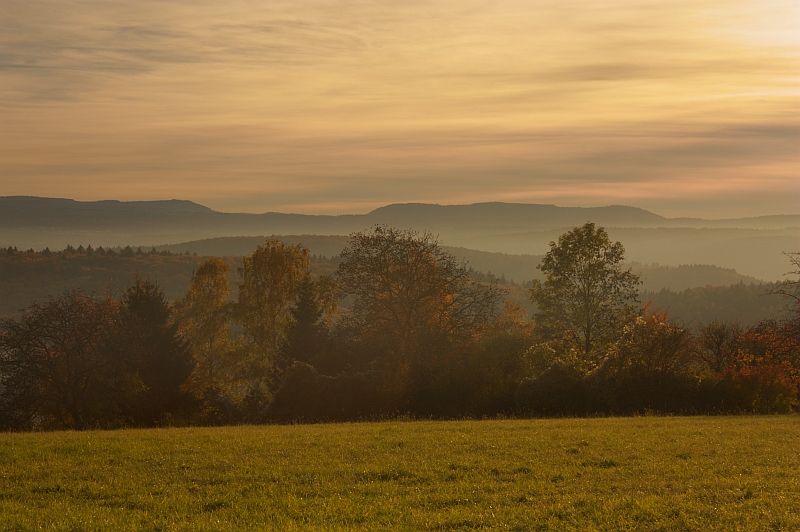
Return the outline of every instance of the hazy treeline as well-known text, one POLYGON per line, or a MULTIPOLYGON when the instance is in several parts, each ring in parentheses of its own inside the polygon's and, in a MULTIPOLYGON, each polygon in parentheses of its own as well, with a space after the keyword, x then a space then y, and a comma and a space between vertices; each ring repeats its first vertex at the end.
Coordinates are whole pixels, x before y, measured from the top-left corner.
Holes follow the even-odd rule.
MULTIPOLYGON (((22 309, 37 301, 43 301, 46 297, 74 289, 79 289, 88 294, 120 294, 137 273, 141 276, 157 280, 168 300, 175 301, 184 295, 189 286, 193 272, 204 259, 193 254, 127 247, 107 250, 70 246, 62 250, 54 251, 45 250, 41 252, 0 249, 0 317, 18 317, 22 309)), ((312 256, 312 267, 315 272, 328 273, 335 271, 335 263, 312 256)), ((236 271, 242 260, 240 256, 223 258, 231 267, 230 283, 235 283, 238 278, 236 271)))
POLYGON ((678 291, 667 289, 656 291, 643 291, 640 296, 641 301, 652 302, 652 307, 667 310, 671 320, 693 329, 713 321, 730 322, 737 322, 743 325, 754 326, 763 321, 781 317, 785 311, 786 302, 784 297, 778 293, 783 283, 751 284, 739 283, 726 286, 705 286, 678 291))
POLYGON ((534 281, 529 295, 537 310, 532 321, 521 306, 504 301, 504 290, 495 279, 478 276, 427 235, 379 226, 371 231, 353 234, 332 275, 312 275, 308 249, 270 239, 237 265, 236 297, 231 298, 231 262, 212 257, 197 262, 186 292, 172 305, 157 283, 137 277, 118 295, 95 296, 72 290, 31 306, 17 319, 4 319, 0 329, 0 424, 7 429, 32 429, 349 420, 405 415, 428 417, 623 414, 652 411, 669 413, 784 412, 797 407, 800 378, 800 311, 796 281, 776 287, 790 304, 783 320, 766 320, 753 327, 715 320, 690 329, 671 323, 663 311, 639 305, 638 275, 623 268, 624 249, 591 223, 563 235, 541 262, 542 281, 534 281))
MULTIPOLYGON (((107 292, 119 295, 137 272, 142 277, 157 279, 168 300, 173 301, 180 299, 188 289, 193 272, 204 259, 201 247, 192 252, 162 249, 112 248, 113 253, 86 248, 69 246, 65 250, 41 252, 0 249, 0 317, 18 317, 24 308, 51 295, 78 288, 87 293, 102 294, 107 292)), ((777 287, 777 283, 754 284, 750 282, 740 283, 738 274, 717 267, 697 265, 672 268, 631 264, 634 272, 640 273, 643 281, 640 299, 645 302, 653 300, 653 306, 669 310, 671 319, 691 327, 714 320, 737 321, 745 325, 754 325, 761 321, 779 315, 784 303, 781 297, 769 294, 777 287), (683 290, 652 290, 648 288, 663 283, 667 286, 679 286, 698 281, 715 280, 726 286, 708 286, 683 290)), ((532 312, 536 308, 529 302, 528 293, 531 283, 513 285, 507 276, 500 276, 496 281, 506 289, 505 300, 514 302, 532 312)), ((333 276, 341 259, 337 256, 329 258, 310 254, 310 269, 313 274, 333 276)), ((238 269, 242 262, 242 256, 227 255, 219 257, 229 265, 233 300, 237 298, 238 269)), ((466 255, 467 250, 442 247, 458 258, 469 257, 469 265, 475 266, 472 255, 466 255)), ((530 262, 528 278, 541 277, 535 262, 530 262)), ((490 263, 482 256, 486 267, 490 263)))
POLYGON ((190 255, 190 251, 180 252, 174 252, 170 250, 152 248, 143 250, 139 246, 135 250, 130 246, 110 246, 105 248, 101 246, 94 248, 89 244, 85 249, 82 244, 76 248, 71 245, 67 245, 63 250, 52 251, 47 247, 37 253, 32 248, 24 251, 19 250, 16 246, 10 246, 3 250, 7 256, 13 256, 18 254, 29 255, 27 256, 39 254, 45 257, 53 255, 68 256, 96 256, 100 257, 105 256, 114 257, 119 256, 123 258, 137 257, 157 255, 162 256, 190 255))

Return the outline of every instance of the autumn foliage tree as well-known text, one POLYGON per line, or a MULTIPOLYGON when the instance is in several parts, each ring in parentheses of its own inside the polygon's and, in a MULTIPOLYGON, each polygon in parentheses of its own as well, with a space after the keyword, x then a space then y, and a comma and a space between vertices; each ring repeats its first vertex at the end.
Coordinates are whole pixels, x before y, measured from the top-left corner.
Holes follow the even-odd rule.
POLYGON ((208 258, 202 262, 192 276, 189 288, 183 298, 176 302, 176 312, 182 324, 182 335, 190 341, 195 367, 185 387, 199 400, 209 394, 231 394, 237 379, 237 343, 231 327, 232 306, 228 299, 231 292, 229 278, 230 266, 220 258, 208 258))
POLYGON ((669 321, 667 313, 658 309, 651 311, 646 306, 641 316, 636 316, 624 327, 621 335, 609 352, 608 364, 620 369, 635 368, 648 373, 681 373, 694 363, 696 357, 694 339, 690 331, 669 321))
POLYGON ((625 256, 624 248, 620 242, 612 243, 606 231, 591 222, 559 236, 558 242, 550 242, 550 250, 537 267, 547 276, 544 282, 534 280, 530 293, 530 299, 538 308, 533 320, 549 338, 562 340, 569 346, 577 351, 582 362, 590 369, 597 366, 602 359, 604 351, 619 337, 628 318, 635 314, 637 310, 635 303, 638 297, 639 277, 623 267, 625 256))
POLYGON ((288 245, 271 237, 249 257, 244 257, 239 273, 240 277, 238 302, 235 309, 236 322, 242 327, 244 337, 250 352, 247 364, 247 373, 253 387, 265 390, 274 379, 275 361, 292 319, 291 310, 300 288, 309 275, 309 253, 307 248, 299 245, 288 245))
POLYGON ((337 278, 342 294, 353 298, 349 316, 363 341, 373 345, 378 355, 378 364, 392 376, 401 387, 411 372, 419 373, 440 362, 448 350, 478 335, 496 314, 501 292, 493 283, 481 283, 471 279, 471 269, 441 248, 437 240, 432 235, 377 226, 371 230, 351 235, 350 242, 341 255, 342 261, 337 270, 337 278))

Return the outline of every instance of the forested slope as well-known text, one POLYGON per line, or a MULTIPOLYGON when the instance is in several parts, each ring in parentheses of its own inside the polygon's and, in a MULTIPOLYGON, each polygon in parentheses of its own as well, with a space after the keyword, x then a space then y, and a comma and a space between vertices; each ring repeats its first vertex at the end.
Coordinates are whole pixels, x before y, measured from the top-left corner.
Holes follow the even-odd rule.
MULTIPOLYGON (((218 239, 182 244, 173 249, 184 249, 183 254, 161 251, 117 250, 111 254, 88 253, 76 250, 47 253, 14 252, 0 251, 0 317, 12 317, 31 304, 75 288, 91 293, 120 293, 137 275, 159 282, 169 300, 177 300, 186 292, 193 271, 205 257, 186 253, 206 251, 208 255, 222 255, 231 268, 230 281, 235 299, 239 279, 237 271, 243 256, 250 253, 264 238, 258 237, 243 239, 218 239)), ((672 319, 691 325, 717 320, 737 320, 747 326, 768 318, 778 316, 785 303, 780 296, 766 294, 773 284, 758 284, 734 271, 701 265, 673 267, 646 266, 634 264, 632 269, 641 273, 644 280, 640 300, 668 311, 672 319), (707 286, 716 281, 725 286, 707 286)), ((460 259, 466 259, 477 271, 496 275, 507 292, 506 298, 531 310, 526 286, 507 272, 521 272, 528 268, 534 273, 540 257, 525 255, 505 255, 458 248, 444 248, 460 259)), ((280 237, 286 242, 305 242, 314 252, 321 253, 345 243, 344 237, 317 237, 320 243, 305 237, 280 237)), ((318 275, 333 275, 340 259, 311 255, 311 271, 318 275)))
POLYGON ((45 254, 20 252, 9 255, 4 251, 0 255, 0 316, 11 316, 35 301, 40 301, 68 290, 78 288, 88 293, 120 292, 137 274, 141 277, 157 280, 168 298, 176 299, 182 296, 188 286, 193 269, 197 267, 202 257, 187 255, 163 255, 144 253, 126 257, 94 254, 63 252, 45 254))
MULTIPOLYGON (((185 294, 193 272, 205 257, 196 255, 130 250, 101 254, 75 250, 43 253, 0 251, 0 317, 12 317, 31 304, 73 289, 79 289, 88 294, 120 294, 136 276, 155 281, 161 286, 168 300, 177 300, 185 294)), ((334 273, 336 263, 328 260, 318 260, 312 256, 311 266, 313 273, 330 275, 334 273)), ((242 256, 228 256, 223 258, 231 267, 230 282, 236 296, 237 270, 241 263, 242 256)))
POLYGON ((728 286, 709 286, 676 291, 665 289, 655 292, 643 292, 640 298, 643 302, 652 301, 653 308, 660 308, 668 312, 672 320, 693 327, 716 320, 724 322, 737 321, 744 325, 753 325, 771 317, 779 317, 787 303, 781 295, 769 293, 777 287, 777 283, 758 284, 748 284, 741 283, 728 286))

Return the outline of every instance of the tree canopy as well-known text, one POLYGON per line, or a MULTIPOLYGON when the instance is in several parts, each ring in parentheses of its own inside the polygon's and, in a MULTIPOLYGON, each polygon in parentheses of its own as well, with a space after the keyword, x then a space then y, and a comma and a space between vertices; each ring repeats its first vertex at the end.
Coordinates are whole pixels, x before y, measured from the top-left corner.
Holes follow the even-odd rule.
POLYGON ((175 309, 183 327, 181 334, 190 341, 195 363, 195 368, 186 386, 196 398, 201 398, 209 392, 221 393, 230 392, 234 384, 236 371, 235 344, 231 327, 231 304, 228 300, 231 290, 228 278, 230 266, 220 258, 206 258, 193 273, 189 288, 183 298, 176 302, 175 309))
POLYGON ((236 320, 241 326, 252 352, 251 375, 263 384, 270 380, 280 343, 284 338, 291 319, 291 307, 303 282, 309 276, 309 253, 307 248, 299 245, 288 245, 271 237, 249 257, 244 257, 242 266, 239 270, 240 278, 238 303, 236 307, 236 320))
POLYGON ((353 297, 351 315, 366 341, 379 345, 384 356, 384 362, 400 375, 425 362, 421 357, 433 358, 445 345, 451 345, 479 333, 495 315, 502 293, 494 283, 479 283, 472 279, 469 267, 443 250, 437 240, 430 234, 377 226, 370 231, 352 234, 349 246, 342 253, 337 278, 342 294, 353 297))
POLYGON ((538 307, 533 319, 554 338, 560 338, 579 352, 584 361, 594 364, 598 362, 603 350, 619 336, 627 318, 637 310, 633 303, 637 302, 639 277, 623 267, 625 253, 623 245, 619 242, 612 243, 606 231, 592 223, 587 223, 560 236, 557 242, 550 242, 550 250, 537 267, 547 276, 544 282, 534 281, 530 293, 531 301, 538 307))

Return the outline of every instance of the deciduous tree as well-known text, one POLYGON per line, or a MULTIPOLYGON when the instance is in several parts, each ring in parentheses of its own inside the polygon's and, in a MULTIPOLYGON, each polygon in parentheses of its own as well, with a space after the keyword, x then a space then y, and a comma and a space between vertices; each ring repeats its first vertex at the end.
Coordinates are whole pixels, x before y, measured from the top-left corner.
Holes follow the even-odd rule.
POLYGON ((35 303, 24 312, 18 321, 5 319, 0 327, 0 406, 7 418, 5 422, 18 427, 63 428, 81 429, 106 424, 115 416, 114 407, 117 394, 132 384, 124 378, 124 368, 109 352, 117 311, 115 303, 109 299, 100 299, 75 291, 64 293, 41 304, 35 303))
POLYGON ((354 233, 347 248, 342 253, 343 262, 338 266, 337 279, 343 295, 351 296, 353 302, 350 314, 364 340, 373 344, 381 353, 382 361, 399 380, 413 367, 420 368, 431 365, 438 355, 481 332, 495 314, 502 291, 492 283, 481 283, 471 279, 471 269, 443 250, 432 235, 378 226, 370 231, 354 233))
POLYGON ((612 243, 606 231, 591 222, 559 236, 558 242, 550 242, 550 250, 537 267, 547 276, 543 283, 535 279, 530 292, 531 301, 537 306, 537 312, 534 316, 535 322, 553 337, 564 338, 579 352, 582 359, 591 367, 600 361, 603 351, 618 338, 626 321, 636 310, 634 304, 638 296, 639 277, 623 267, 625 256, 624 248, 620 242, 612 243))
POLYGON ((709 323, 699 325, 699 356, 713 372, 719 373, 735 365, 741 359, 742 338, 745 332, 743 328, 736 322, 731 323, 721 322, 715 320, 709 323))
POLYGON ((246 339, 250 347, 252 356, 248 370, 251 378, 260 386, 264 386, 271 380, 279 347, 286 334, 288 325, 292 322, 291 309, 300 287, 309 274, 309 250, 301 245, 289 245, 272 238, 256 249, 252 256, 244 258, 240 270, 239 297, 235 314, 237 322, 241 325, 246 339))
POLYGON ((688 330, 668 321, 668 314, 657 309, 651 313, 646 307, 642 316, 637 316, 625 326, 620 337, 611 349, 610 357, 607 363, 613 370, 622 371, 633 369, 648 373, 683 373, 695 360, 695 349, 693 336, 688 330))
POLYGON ((208 258, 203 261, 193 273, 189 288, 183 298, 176 303, 176 312, 181 322, 183 336, 190 341, 195 365, 186 387, 195 397, 201 398, 210 393, 216 395, 230 393, 236 380, 237 370, 237 356, 236 342, 231 329, 231 304, 228 300, 231 291, 229 279, 230 266, 220 258, 208 258))

